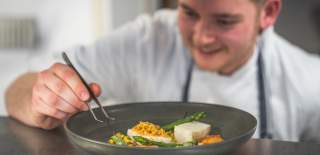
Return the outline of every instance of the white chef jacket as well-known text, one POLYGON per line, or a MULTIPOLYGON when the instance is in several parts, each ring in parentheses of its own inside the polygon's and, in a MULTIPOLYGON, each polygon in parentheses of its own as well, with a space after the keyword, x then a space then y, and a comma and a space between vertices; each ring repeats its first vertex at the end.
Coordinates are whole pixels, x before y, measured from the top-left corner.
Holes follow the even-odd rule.
MULTIPOLYGON (((268 129, 275 140, 304 141, 315 141, 320 142, 320 112, 320 59, 307 53, 283 39, 274 32, 273 28, 269 28, 260 36, 255 53, 246 64, 230 76, 223 76, 216 73, 202 70, 194 66, 190 86, 189 97, 191 101, 219 104, 235 107, 249 112, 259 120, 259 108, 257 76, 257 53, 262 52, 265 70, 265 86, 267 102, 267 119, 268 129)), ((68 53, 75 65, 85 77, 87 81, 100 83, 102 90, 101 99, 111 100, 116 103, 146 101, 181 101, 184 86, 186 82, 188 67, 191 61, 190 53, 183 43, 177 25, 177 15, 175 11, 164 10, 156 13, 152 16, 143 15, 107 36, 89 47, 80 47, 68 53)), ((258 137, 259 127, 254 137, 258 137)))

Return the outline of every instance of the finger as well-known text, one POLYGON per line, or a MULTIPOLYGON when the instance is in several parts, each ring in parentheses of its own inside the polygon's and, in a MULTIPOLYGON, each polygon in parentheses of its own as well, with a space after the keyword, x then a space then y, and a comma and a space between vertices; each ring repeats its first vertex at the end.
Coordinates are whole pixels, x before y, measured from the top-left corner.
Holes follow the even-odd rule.
POLYGON ((41 73, 42 79, 42 83, 52 91, 64 100, 79 110, 87 110, 87 106, 86 103, 82 102, 74 93, 72 89, 73 88, 70 88, 66 82, 56 76, 56 75, 49 71, 45 71, 41 73))
POLYGON ((96 97, 97 97, 101 95, 101 88, 98 84, 94 83, 91 83, 90 86, 91 91, 92 90, 96 97))
POLYGON ((62 121, 57 119, 43 114, 39 112, 40 111, 34 108, 39 106, 36 105, 40 104, 41 100, 38 96, 34 95, 32 95, 31 110, 32 114, 31 117, 32 117, 31 119, 33 122, 32 126, 37 127, 44 129, 52 129, 58 126, 64 122, 62 121))
POLYGON ((38 112, 37 112, 32 115, 34 124, 31 124, 32 126, 37 127, 44 129, 52 129, 62 124, 64 122, 61 120, 59 120, 52 117, 47 116, 38 112))
POLYGON ((68 114, 64 112, 63 112, 58 109, 51 107, 46 104, 45 104, 39 97, 33 107, 33 109, 37 111, 37 112, 47 116, 52 117, 59 120, 65 120, 63 119, 67 118, 68 114))
POLYGON ((87 89, 84 85, 80 78, 74 70, 70 67, 66 65, 62 64, 55 64, 52 68, 54 73, 61 79, 63 79, 74 92, 82 101, 86 101, 89 100, 90 97, 87 89))
POLYGON ((37 89, 41 95, 39 95, 41 100, 46 104, 49 106, 54 107, 64 112, 72 114, 78 112, 77 108, 72 105, 57 95, 44 85, 39 85, 38 84, 37 89))
POLYGON ((40 126, 41 128, 49 130, 49 129, 53 129, 57 127, 63 123, 63 121, 50 117, 46 117, 42 122, 42 124, 40 126))

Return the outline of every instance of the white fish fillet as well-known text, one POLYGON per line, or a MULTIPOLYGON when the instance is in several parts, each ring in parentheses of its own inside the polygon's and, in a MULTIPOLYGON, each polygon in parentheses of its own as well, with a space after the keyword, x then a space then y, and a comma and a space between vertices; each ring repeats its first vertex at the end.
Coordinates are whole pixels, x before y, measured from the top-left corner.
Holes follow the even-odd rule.
POLYGON ((185 123, 174 127, 174 134, 175 140, 179 143, 191 142, 191 141, 195 140, 199 140, 203 138, 208 135, 211 129, 211 125, 205 123, 194 121, 195 122, 185 123))

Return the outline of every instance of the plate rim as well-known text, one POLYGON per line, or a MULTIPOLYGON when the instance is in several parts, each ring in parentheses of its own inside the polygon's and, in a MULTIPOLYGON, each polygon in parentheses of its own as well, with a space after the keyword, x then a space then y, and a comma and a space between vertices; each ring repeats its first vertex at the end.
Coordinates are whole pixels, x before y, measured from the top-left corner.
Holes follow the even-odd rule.
MULTIPOLYGON (((159 148, 137 147, 133 147, 116 145, 112 144, 108 144, 107 141, 103 142, 95 140, 90 139, 75 133, 68 128, 68 124, 69 120, 77 115, 79 115, 88 111, 78 113, 70 117, 64 122, 63 126, 64 130, 68 133, 70 133, 66 135, 69 137, 69 134, 74 137, 82 140, 83 141, 88 142, 102 146, 125 149, 134 150, 148 150, 152 151, 167 150, 187 150, 191 148, 194 149, 203 149, 207 147, 218 147, 227 143, 231 143, 237 140, 241 139, 250 135, 253 135, 257 127, 257 119, 251 114, 250 113, 240 109, 234 107, 218 104, 207 103, 197 102, 189 102, 185 103, 177 101, 155 101, 151 102, 125 102, 118 104, 107 106, 107 105, 102 107, 115 108, 116 108, 124 106, 132 106, 136 104, 166 104, 170 105, 179 104, 189 104, 213 106, 225 108, 230 109, 236 111, 240 111, 253 118, 254 122, 254 127, 240 135, 229 139, 219 143, 211 144, 196 146, 192 146, 173 148, 159 148)), ((93 108, 95 109, 99 108, 97 107, 98 108, 93 108)))

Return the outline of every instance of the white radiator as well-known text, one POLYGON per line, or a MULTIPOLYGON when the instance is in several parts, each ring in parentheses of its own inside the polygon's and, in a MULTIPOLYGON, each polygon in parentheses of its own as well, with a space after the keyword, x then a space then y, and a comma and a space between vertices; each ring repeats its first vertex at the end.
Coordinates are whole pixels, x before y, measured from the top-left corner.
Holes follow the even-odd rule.
POLYGON ((0 48, 34 48, 36 40, 36 26, 35 19, 31 18, 6 18, 0 17, 0 48))

